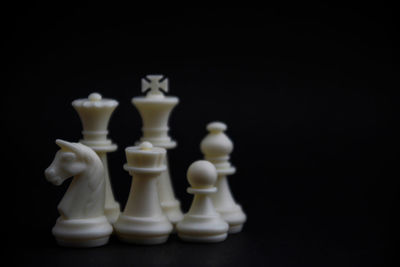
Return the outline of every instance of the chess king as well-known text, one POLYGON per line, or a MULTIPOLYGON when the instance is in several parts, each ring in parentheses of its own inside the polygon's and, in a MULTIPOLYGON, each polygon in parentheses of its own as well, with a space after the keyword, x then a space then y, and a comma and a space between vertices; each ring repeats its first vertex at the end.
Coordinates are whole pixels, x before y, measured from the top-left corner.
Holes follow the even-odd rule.
POLYGON ((120 213, 120 207, 119 203, 115 201, 110 180, 108 166, 107 153, 115 151, 117 149, 117 145, 113 144, 111 140, 107 139, 108 130, 107 129, 110 118, 113 112, 118 105, 117 101, 113 99, 106 99, 97 93, 91 93, 88 98, 73 100, 72 105, 78 113, 82 123, 83 129, 82 133, 84 138, 79 142, 90 147, 97 153, 104 165, 105 183, 105 213, 110 223, 113 224, 117 219, 120 213))
MULTIPOLYGON (((179 99, 173 96, 165 96, 163 92, 168 92, 168 78, 163 79, 163 75, 147 75, 146 79, 142 79, 142 92, 147 92, 146 96, 140 96, 132 98, 132 102, 139 112, 142 118, 143 125, 142 129, 143 135, 138 143, 145 141, 151 142, 156 147, 160 147, 166 149, 171 149, 176 147, 177 143, 168 136, 168 120, 172 110, 178 103, 179 99)), ((160 202, 163 211, 174 226, 183 218, 183 215, 180 206, 180 202, 175 197, 171 181, 168 164, 168 159, 166 154, 165 159, 165 164, 168 168, 159 176, 157 185, 160 202)))

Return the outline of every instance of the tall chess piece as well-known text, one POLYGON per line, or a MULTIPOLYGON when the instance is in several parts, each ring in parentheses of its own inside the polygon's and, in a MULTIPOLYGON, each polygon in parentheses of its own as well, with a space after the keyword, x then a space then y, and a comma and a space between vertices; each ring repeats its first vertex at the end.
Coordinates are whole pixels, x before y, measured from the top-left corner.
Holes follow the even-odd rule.
POLYGON ((112 228, 104 214, 105 192, 104 169, 102 162, 96 153, 88 147, 79 143, 71 143, 61 140, 57 140, 56 143, 61 149, 57 152, 53 161, 49 167, 45 170, 45 175, 48 181, 56 185, 60 185, 69 177, 74 176, 73 180, 70 184, 63 198, 59 204, 58 209, 60 216, 52 230, 52 232, 59 244, 63 246, 82 247, 94 247, 103 245, 107 243, 112 232, 112 228))
POLYGON ((144 142, 139 146, 133 147, 129 147, 125 149, 127 160, 127 164, 124 165, 124 169, 128 171, 133 177, 129 197, 124 211, 119 217, 114 226, 118 237, 123 241, 141 244, 157 244, 164 243, 167 239, 173 228, 169 221, 162 211, 158 196, 157 187, 157 178, 166 168, 164 161, 166 150, 162 148, 154 148, 150 142, 144 142))
MULTIPOLYGON (((177 143, 168 136, 168 119, 173 108, 178 104, 179 100, 177 97, 169 96, 165 96, 161 90, 168 93, 168 79, 166 78, 162 81, 163 75, 147 75, 146 77, 149 81, 142 79, 142 93, 150 89, 145 96, 134 97, 132 100, 133 105, 137 108, 142 118, 143 124, 142 130, 143 134, 140 140, 141 142, 146 141, 151 142, 154 146, 169 149, 175 148, 177 143)), ((180 206, 180 202, 176 199, 172 185, 169 171, 167 154, 165 157, 165 164, 167 168, 160 176, 158 179, 158 189, 159 197, 163 211, 171 222, 174 225, 182 219, 183 215, 180 206)))
POLYGON ((102 161, 105 169, 105 213, 110 223, 113 224, 117 219, 120 213, 120 207, 119 203, 115 201, 110 181, 107 157, 107 153, 115 151, 117 149, 117 145, 113 144, 111 140, 107 139, 108 130, 107 130, 110 117, 115 109, 118 105, 118 101, 111 99, 103 99, 101 95, 97 93, 91 93, 87 99, 78 99, 72 102, 72 105, 80 116, 83 128, 82 135, 83 133, 83 139, 79 142, 90 147, 96 152, 102 161))
POLYGON ((188 188, 187 192, 195 195, 189 211, 177 225, 177 229, 178 235, 182 240, 192 242, 219 242, 226 239, 229 226, 221 217, 214 207, 210 195, 214 194, 217 190, 214 184, 217 179, 217 172, 213 164, 204 160, 200 160, 191 164, 187 172, 187 177, 191 187, 188 188))
POLYGON ((218 191, 212 197, 213 202, 216 209, 221 215, 225 221, 229 224, 229 233, 237 233, 241 231, 244 223, 246 220, 246 215, 242 210, 241 206, 236 203, 233 197, 228 183, 227 176, 235 173, 235 168, 229 163, 229 156, 233 149, 233 142, 228 138, 224 132, 227 128, 226 124, 219 122, 212 122, 207 125, 207 129, 209 133, 202 141, 200 147, 202 152, 205 156, 205 159, 213 163, 217 170, 218 176, 216 184, 218 191))

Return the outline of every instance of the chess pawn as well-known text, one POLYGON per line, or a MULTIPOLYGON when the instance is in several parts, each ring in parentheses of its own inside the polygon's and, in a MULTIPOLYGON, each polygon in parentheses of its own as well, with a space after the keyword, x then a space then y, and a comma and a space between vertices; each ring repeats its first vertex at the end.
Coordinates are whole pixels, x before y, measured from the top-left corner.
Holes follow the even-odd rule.
POLYGON ((191 187, 187 188, 187 193, 194 194, 194 198, 191 206, 187 214, 185 214, 183 220, 177 224, 177 229, 178 235, 183 241, 198 242, 219 242, 226 239, 229 226, 216 211, 211 200, 210 195, 215 193, 217 190, 214 184, 217 178, 217 173, 214 165, 207 161, 203 160, 199 160, 191 164, 187 172, 187 177, 191 187))
POLYGON ((144 142, 139 146, 125 148, 127 160, 127 164, 124 165, 124 169, 128 171, 133 177, 129 197, 125 209, 114 225, 117 234, 120 239, 125 242, 150 245, 164 243, 167 239, 173 228, 167 217, 163 214, 158 197, 157 186, 157 177, 167 168, 164 164, 164 159, 166 152, 164 148, 154 148, 150 142, 144 142))
POLYGON ((218 190, 217 193, 212 195, 212 200, 215 207, 222 217, 229 225, 229 233, 237 233, 241 231, 244 223, 246 220, 246 215, 242 210, 241 206, 236 203, 233 197, 228 183, 227 176, 235 173, 235 169, 229 162, 229 156, 233 149, 233 142, 226 136, 224 132, 227 128, 226 124, 219 122, 212 122, 207 125, 207 129, 209 133, 202 141, 200 147, 202 152, 205 156, 205 159, 213 163, 216 168, 218 175, 216 186, 218 190))
MULTIPOLYGON (((154 146, 169 149, 175 148, 177 143, 168 136, 168 120, 173 108, 178 104, 179 100, 177 97, 169 96, 165 96, 161 90, 168 92, 168 80, 166 77, 161 83, 160 80, 164 77, 161 75, 147 75, 146 77, 150 82, 145 79, 142 79, 142 93, 149 89, 150 89, 145 96, 134 97, 132 100, 133 105, 137 108, 142 118, 143 125, 142 129, 143 135, 140 140, 141 142, 146 141, 151 142, 154 146)), ((157 185, 159 197, 163 211, 171 222, 174 225, 182 219, 183 215, 180 206, 180 202, 175 196, 170 177, 167 154, 164 160, 167 169, 159 176, 157 185)))
POLYGON ((70 184, 63 198, 57 207, 60 214, 52 231, 58 243, 63 246, 78 247, 95 247, 105 245, 108 241, 113 229, 104 214, 105 191, 104 170, 103 164, 97 154, 89 147, 79 143, 72 143, 61 140, 57 140, 56 142, 60 149, 56 154, 52 163, 45 171, 45 175, 47 180, 55 185, 60 185, 69 177, 73 176, 73 180, 70 184))
POLYGON ((110 180, 108 166, 107 153, 115 151, 117 149, 117 145, 113 144, 111 140, 107 139, 108 130, 107 129, 110 117, 115 109, 118 105, 118 101, 111 99, 104 99, 99 93, 91 93, 87 99, 78 99, 72 102, 72 105, 79 114, 83 128, 82 135, 83 133, 83 139, 79 142, 90 147, 96 152, 102 161, 105 169, 105 184, 106 188, 105 195, 105 213, 110 223, 114 223, 118 217, 120 212, 120 207, 119 203, 115 201, 110 180))

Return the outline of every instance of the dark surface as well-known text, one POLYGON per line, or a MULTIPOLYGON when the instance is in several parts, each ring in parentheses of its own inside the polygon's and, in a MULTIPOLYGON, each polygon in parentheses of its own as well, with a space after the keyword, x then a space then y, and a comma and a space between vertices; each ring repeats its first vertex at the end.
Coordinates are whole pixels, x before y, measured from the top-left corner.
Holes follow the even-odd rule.
POLYGON ((78 8, 24 5, 5 8, 5 51, 9 56, 6 75, 10 82, 2 91, 2 128, 8 159, 4 167, 10 172, 2 179, 12 183, 5 188, 7 200, 9 227, 3 229, 14 265, 36 266, 118 266, 155 264, 178 265, 243 265, 248 264, 274 266, 375 266, 390 265, 389 247, 385 240, 393 223, 394 204, 398 191, 398 183, 390 173, 395 158, 392 125, 398 124, 392 111, 398 93, 394 93, 392 52, 392 36, 396 33, 392 19, 392 9, 366 5, 338 9, 327 6, 256 9, 205 9, 163 10, 101 6, 90 6, 78 8), (147 247, 126 245, 114 239, 106 247, 91 249, 67 249, 56 246, 50 231, 58 215, 56 208, 70 181, 56 188, 45 180, 43 172, 52 160, 57 149, 54 140, 58 138, 76 142, 81 136, 80 120, 69 103, 94 91, 121 102, 110 122, 110 136, 119 146, 119 151, 109 154, 109 166, 116 198, 123 206, 129 193, 130 176, 121 168, 125 161, 124 148, 134 143, 140 136, 141 118, 130 102, 131 97, 140 95, 140 78, 149 73, 162 73, 170 78, 170 93, 179 97, 181 101, 170 118, 171 136, 178 141, 178 147, 170 152, 170 162, 175 192, 186 212, 192 197, 186 193, 186 171, 191 162, 201 158, 199 143, 206 134, 205 126, 209 121, 220 120, 228 124, 228 133, 236 146, 231 160, 238 170, 229 180, 236 199, 241 203, 249 218, 242 233, 229 236, 225 242, 211 245, 182 243, 173 235, 165 245, 147 247))

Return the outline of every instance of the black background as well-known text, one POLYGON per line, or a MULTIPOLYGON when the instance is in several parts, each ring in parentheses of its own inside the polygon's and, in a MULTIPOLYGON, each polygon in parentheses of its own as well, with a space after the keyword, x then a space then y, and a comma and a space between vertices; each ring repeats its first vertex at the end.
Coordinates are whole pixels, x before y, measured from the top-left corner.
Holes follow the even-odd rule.
POLYGON ((3 231, 12 250, 13 263, 17 265, 63 266, 80 265, 139 265, 143 264, 198 265, 345 266, 389 265, 391 261, 385 241, 398 188, 389 172, 396 154, 392 148, 394 116, 393 71, 393 36, 397 33, 392 20, 392 9, 365 5, 340 8, 323 5, 318 7, 296 6, 256 8, 205 8, 177 9, 158 7, 101 6, 97 4, 77 7, 26 4, 4 8, 4 51, 8 57, 6 75, 10 82, 2 90, 2 129, 8 159, 3 167, 10 171, 2 178, 13 183, 2 190, 7 194, 6 208, 11 208, 2 221, 12 222, 3 231), (51 162, 57 149, 55 138, 78 142, 81 136, 80 119, 70 104, 74 99, 86 97, 94 91, 120 102, 110 121, 110 138, 119 145, 119 151, 109 154, 110 173, 116 198, 123 206, 129 194, 130 176, 121 168, 125 161, 124 148, 131 145, 140 138, 141 118, 131 103, 131 98, 140 94, 140 79, 146 75, 161 73, 170 79, 170 94, 179 97, 181 101, 170 117, 170 135, 178 141, 178 147, 169 152, 171 171, 175 192, 186 212, 192 197, 186 193, 186 169, 192 162, 202 158, 198 145, 206 133, 206 123, 216 120, 227 122, 229 135, 235 146, 231 159, 238 172, 229 179, 234 196, 248 214, 248 220, 242 233, 230 236, 220 244, 184 244, 173 235, 165 245, 148 247, 127 245, 113 238, 108 246, 92 249, 70 249, 57 247, 50 232, 58 215, 56 208, 70 181, 57 188, 46 181, 42 172, 51 162))

